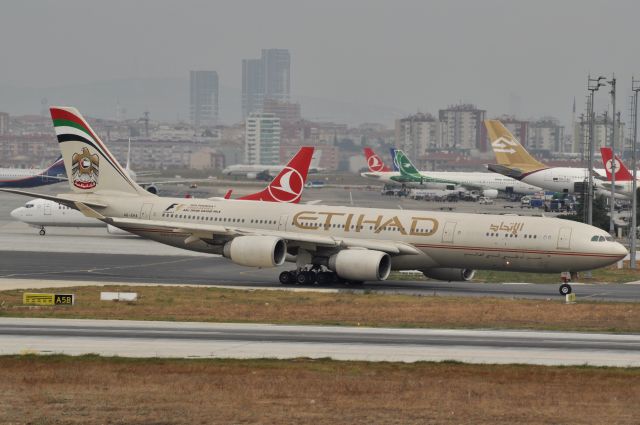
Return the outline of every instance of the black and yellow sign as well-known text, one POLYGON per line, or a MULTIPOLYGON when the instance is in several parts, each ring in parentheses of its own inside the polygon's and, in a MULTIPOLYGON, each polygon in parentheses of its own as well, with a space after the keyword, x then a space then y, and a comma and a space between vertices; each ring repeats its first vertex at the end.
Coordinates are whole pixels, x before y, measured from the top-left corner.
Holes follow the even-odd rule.
POLYGON ((74 294, 63 294, 41 293, 23 293, 23 304, 32 305, 73 305, 75 300, 74 294))

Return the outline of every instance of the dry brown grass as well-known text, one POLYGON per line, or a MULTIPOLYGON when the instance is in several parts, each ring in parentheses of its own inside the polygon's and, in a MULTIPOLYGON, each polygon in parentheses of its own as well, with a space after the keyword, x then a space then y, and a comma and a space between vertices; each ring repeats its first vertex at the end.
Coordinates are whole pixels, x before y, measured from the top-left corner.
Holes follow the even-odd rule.
POLYGON ((0 291, 0 316, 152 320, 320 324, 405 327, 547 329, 616 332, 640 332, 640 303, 627 303, 581 302, 569 306, 558 300, 523 300, 459 297, 448 297, 337 293, 298 293, 278 291, 246 291, 209 288, 183 288, 160 286, 156 287, 85 287, 64 289, 77 295, 77 304, 72 307, 41 307, 29 308, 21 305, 22 291, 0 291), (136 303, 99 302, 99 292, 104 290, 137 291, 141 299, 136 303))
POLYGON ((146 360, 28 356, 0 358, 0 423, 89 423, 164 424, 254 423, 349 424, 393 423, 400 424, 446 423, 465 424, 489 423, 494 424, 637 424, 640 417, 640 369, 611 369, 526 366, 469 365, 450 363, 426 363, 408 364, 318 361, 308 360, 286 361, 266 360, 252 361, 230 360, 146 360))

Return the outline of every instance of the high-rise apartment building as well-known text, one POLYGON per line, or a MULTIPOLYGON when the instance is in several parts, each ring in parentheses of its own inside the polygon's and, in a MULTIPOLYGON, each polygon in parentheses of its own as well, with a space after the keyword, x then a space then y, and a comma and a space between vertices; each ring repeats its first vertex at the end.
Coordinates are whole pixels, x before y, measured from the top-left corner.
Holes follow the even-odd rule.
POLYGON ((435 119, 432 115, 424 113, 419 113, 395 121, 395 134, 396 146, 404 151, 412 158, 416 160, 425 154, 430 149, 437 149, 442 148, 443 139, 447 137, 446 124, 435 119))
POLYGON ((486 111, 478 109, 473 105, 467 104, 463 104, 450 107, 439 111, 439 121, 446 123, 446 142, 442 145, 451 149, 469 151, 478 150, 483 152, 487 150, 486 137, 486 131, 484 125, 486 111))
MULTIPOLYGON (((604 115, 599 115, 595 117, 594 128, 594 148, 597 155, 600 148, 611 145, 611 135, 612 125, 610 116, 605 120, 604 115)), ((585 157, 588 156, 588 143, 589 125, 586 118, 582 117, 575 122, 573 132, 573 140, 572 151, 575 153, 582 153, 585 157)), ((622 151, 626 152, 631 151, 630 140, 626 140, 624 147, 622 142, 625 142, 625 124, 621 121, 617 121, 617 125, 615 137, 616 151, 619 155, 622 151)))
POLYGON ((259 113, 252 113, 246 118, 245 141, 245 160, 247 164, 275 165, 280 164, 280 134, 281 132, 280 119, 273 114, 259 113))
POLYGON ((265 99, 272 99, 279 102, 289 102, 290 98, 290 55, 288 49, 262 49, 261 59, 246 59, 242 61, 242 111, 244 119, 254 112, 262 112, 265 99))
POLYGON ((190 115, 191 123, 196 129, 217 126, 219 109, 218 108, 219 88, 218 75, 216 71, 190 71, 190 115))
POLYGON ((564 126, 560 125, 556 119, 550 118, 542 118, 542 119, 535 121, 529 123, 528 134, 527 140, 525 146, 533 152, 543 152, 565 152, 564 139, 564 126))
POLYGON ((0 136, 5 135, 9 133, 9 114, 4 112, 0 112, 0 136))

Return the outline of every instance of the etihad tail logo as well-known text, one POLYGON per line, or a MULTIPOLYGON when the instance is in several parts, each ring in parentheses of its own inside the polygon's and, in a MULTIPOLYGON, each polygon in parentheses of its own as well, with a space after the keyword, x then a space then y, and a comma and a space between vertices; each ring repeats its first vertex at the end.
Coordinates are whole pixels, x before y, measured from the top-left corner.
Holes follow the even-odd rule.
POLYGON ((367 160, 368 166, 371 172, 379 172, 383 170, 384 166, 383 162, 377 154, 372 154, 367 160))
POLYGON ((304 188, 304 179, 299 171, 291 167, 285 167, 278 180, 268 186, 268 193, 278 202, 292 202, 298 199, 301 195, 304 188))
POLYGON ((491 143, 493 151, 498 152, 512 154, 517 151, 512 147, 520 145, 519 143, 513 139, 502 136, 495 140, 491 143))
POLYGON ((94 188, 96 186, 99 175, 99 156, 96 154, 91 154, 87 147, 83 147, 81 153, 74 153, 72 157, 72 182, 75 187, 86 190, 94 188))

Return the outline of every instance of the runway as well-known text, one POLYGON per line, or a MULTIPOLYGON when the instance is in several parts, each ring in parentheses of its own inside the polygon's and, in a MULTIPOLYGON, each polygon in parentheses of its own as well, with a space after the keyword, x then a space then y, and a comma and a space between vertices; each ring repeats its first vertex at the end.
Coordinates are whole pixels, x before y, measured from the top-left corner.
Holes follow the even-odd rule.
MULTIPOLYGON (((23 279, 25 289, 35 280, 65 281, 71 284, 75 281, 92 281, 122 283, 214 285, 261 288, 283 288, 278 282, 278 274, 287 267, 262 270, 238 266, 223 258, 211 256, 141 255, 22 251, 0 251, 0 283, 5 279, 23 279)), ((485 296, 534 299, 559 298, 556 284, 492 284, 465 282, 444 282, 430 281, 392 280, 381 282, 372 282, 356 287, 337 285, 328 287, 342 291, 371 291, 412 295, 439 296, 485 296)), ((573 285, 579 300, 618 301, 640 301, 640 286, 620 284, 596 284, 592 285, 573 285)))
POLYGON ((0 354, 36 353, 41 354, 60 353, 74 355, 94 353, 106 356, 145 357, 233 358, 274 358, 283 359, 303 357, 343 360, 391 361, 411 362, 451 360, 475 363, 522 363, 552 365, 640 366, 640 336, 551 332, 442 330, 270 325, 262 324, 226 324, 89 320, 0 318, 0 354))

